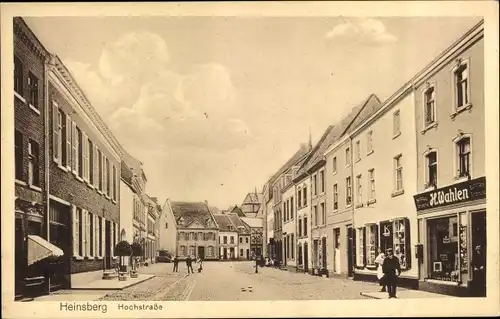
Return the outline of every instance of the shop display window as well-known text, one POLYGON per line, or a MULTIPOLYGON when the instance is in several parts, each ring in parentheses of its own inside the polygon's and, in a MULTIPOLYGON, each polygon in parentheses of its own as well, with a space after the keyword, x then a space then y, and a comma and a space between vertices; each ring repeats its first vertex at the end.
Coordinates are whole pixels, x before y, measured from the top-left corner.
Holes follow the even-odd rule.
POLYGON ((429 250, 430 255, 429 262, 429 277, 433 279, 445 281, 459 281, 459 235, 458 218, 454 216, 429 220, 427 221, 429 250))
POLYGON ((394 256, 398 258, 401 264, 401 268, 405 269, 407 268, 406 259, 406 232, 404 220, 396 220, 394 222, 393 243, 394 247, 393 248, 394 256))
POLYGON ((366 262, 368 266, 374 266, 375 264, 375 259, 377 255, 378 239, 378 228, 376 224, 372 225, 370 225, 366 227, 366 237, 367 237, 366 241, 367 247, 366 246, 367 257, 366 262))

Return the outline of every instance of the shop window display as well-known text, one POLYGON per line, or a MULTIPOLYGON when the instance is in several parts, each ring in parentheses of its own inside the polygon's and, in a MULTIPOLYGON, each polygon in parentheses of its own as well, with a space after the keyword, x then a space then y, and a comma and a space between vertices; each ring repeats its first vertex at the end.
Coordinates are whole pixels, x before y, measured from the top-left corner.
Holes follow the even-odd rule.
POLYGON ((404 220, 395 220, 394 223, 394 237, 393 241, 394 249, 394 256, 398 258, 401 264, 401 268, 405 269, 407 268, 406 259, 406 233, 404 220))
POLYGON ((369 266, 373 266, 375 265, 375 261, 378 244, 378 231, 376 223, 375 225, 370 225, 366 227, 366 233, 367 239, 366 241, 367 245, 366 249, 367 253, 367 265, 369 266))
POLYGON ((429 220, 428 223, 428 234, 430 253, 429 277, 433 279, 447 281, 458 281, 459 279, 459 239, 458 218, 455 216, 429 220))

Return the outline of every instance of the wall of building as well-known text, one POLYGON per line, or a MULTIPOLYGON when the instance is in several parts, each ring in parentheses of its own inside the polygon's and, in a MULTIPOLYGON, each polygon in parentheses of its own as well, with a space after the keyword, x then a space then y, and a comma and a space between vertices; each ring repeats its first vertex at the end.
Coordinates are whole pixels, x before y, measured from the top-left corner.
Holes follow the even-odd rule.
POLYGON ((218 235, 219 253, 219 257, 222 259, 229 259, 231 258, 230 253, 230 249, 232 248, 234 252, 233 258, 238 258, 239 256, 238 245, 238 234, 237 232, 229 231, 219 231, 218 235), (226 248, 226 253, 224 256, 223 250, 224 252, 224 248, 226 248), (226 243, 224 243, 224 237, 226 237, 226 243), (231 243, 231 237, 233 241, 231 243))
POLYGON ((200 229, 178 228, 177 231, 177 253, 179 257, 184 258, 189 254, 189 247, 195 247, 195 257, 198 257, 198 247, 203 246, 205 251, 205 259, 218 259, 218 231, 215 229, 200 229), (211 234, 210 240, 203 240, 203 236, 200 240, 199 234, 211 234), (184 255, 182 252, 182 246, 186 247, 186 252, 184 255), (193 236, 193 233, 198 234, 196 241, 193 236), (186 239, 185 234, 188 233, 189 235, 188 239, 186 239), (210 256, 209 251, 212 248, 212 253, 210 256))
POLYGON ((134 193, 130 187, 122 180, 120 182, 120 223, 120 240, 124 240, 130 243, 134 242, 133 241, 133 236, 134 232, 133 227, 133 199, 134 193))
POLYGON ((176 254, 177 227, 176 224, 175 219, 171 211, 167 207, 166 206, 160 216, 158 225, 159 229, 159 247, 158 245, 159 250, 167 250, 172 253, 176 254))
POLYGON ((282 194, 282 206, 283 218, 282 222, 283 226, 283 245, 284 257, 286 261, 285 263, 288 267, 292 269, 296 269, 296 220, 297 222, 296 213, 296 201, 295 188, 293 184, 289 184, 284 190, 282 194))
POLYGON ((303 270, 311 268, 311 247, 309 239, 311 235, 311 208, 310 183, 310 179, 308 176, 297 182, 295 185, 297 197, 297 205, 301 204, 297 208, 297 222, 302 224, 301 236, 300 237, 297 229, 297 240, 298 244, 302 247, 302 268, 303 270), (299 193, 299 189, 301 198, 300 203, 298 199, 299 193), (304 199, 304 190, 306 194, 305 201, 304 199), (304 222, 305 218, 308 221, 304 222), (307 259, 305 254, 307 253, 307 259), (305 266, 307 261, 307 267, 305 266))
POLYGON ((237 247, 240 260, 241 259, 248 259, 251 257, 250 248, 250 235, 248 234, 239 234, 238 239, 238 247, 237 247))

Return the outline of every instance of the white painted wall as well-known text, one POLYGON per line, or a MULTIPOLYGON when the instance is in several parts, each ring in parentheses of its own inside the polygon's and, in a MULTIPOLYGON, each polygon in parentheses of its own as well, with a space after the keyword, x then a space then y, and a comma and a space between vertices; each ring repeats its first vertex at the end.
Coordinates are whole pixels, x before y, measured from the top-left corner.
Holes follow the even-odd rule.
POLYGON ((177 233, 177 227, 173 213, 170 208, 170 205, 165 205, 162 212, 160 213, 159 232, 159 245, 158 250, 167 250, 172 253, 176 255, 177 233))

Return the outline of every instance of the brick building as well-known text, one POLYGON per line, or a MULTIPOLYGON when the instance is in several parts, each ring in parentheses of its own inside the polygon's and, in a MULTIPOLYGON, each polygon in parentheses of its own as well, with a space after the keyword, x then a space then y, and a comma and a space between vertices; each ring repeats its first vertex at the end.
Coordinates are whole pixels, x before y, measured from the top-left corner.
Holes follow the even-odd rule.
POLYGON ((15 280, 15 296, 22 296, 25 291, 25 284, 35 281, 42 287, 44 282, 42 270, 35 263, 38 259, 33 257, 33 240, 46 242, 48 238, 46 207, 46 159, 45 122, 47 118, 47 114, 44 104, 45 60, 49 54, 21 18, 14 18, 14 89, 13 93, 15 121, 15 280), (28 248, 30 253, 28 258, 28 248))
POLYGON ((103 274, 103 270, 113 268, 117 260, 113 255, 113 248, 118 238, 119 212, 121 148, 118 143, 94 109, 65 66, 57 56, 53 56, 48 65, 48 102, 50 118, 49 124, 50 200, 49 208, 51 241, 64 250, 65 256, 64 264, 51 281, 55 287, 72 287, 78 284, 100 278, 103 274))

